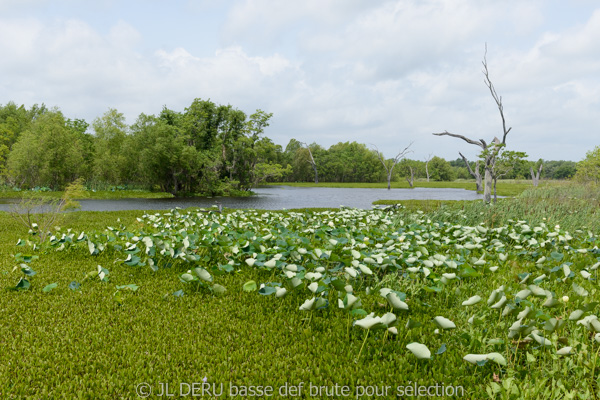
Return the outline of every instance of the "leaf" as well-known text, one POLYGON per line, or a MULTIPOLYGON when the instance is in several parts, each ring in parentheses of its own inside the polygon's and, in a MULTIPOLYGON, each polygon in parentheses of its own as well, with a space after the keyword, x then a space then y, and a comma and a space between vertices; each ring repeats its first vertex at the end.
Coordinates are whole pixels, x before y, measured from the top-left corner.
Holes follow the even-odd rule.
POLYGON ((80 290, 81 286, 81 284, 75 281, 73 281, 67 286, 73 291, 75 291, 80 290))
POLYGON ((440 316, 436 316, 434 319, 435 324, 440 328, 443 329, 455 329, 456 327, 455 323, 448 319, 444 317, 440 316))
POLYGON ((53 283, 46 286, 41 290, 46 293, 47 293, 51 291, 57 287, 58 285, 57 283, 53 283))
POLYGON ((177 297, 181 297, 184 296, 184 292, 183 290, 179 290, 175 292, 174 291, 173 296, 177 297))
POLYGON ((559 262, 563 259, 564 255, 561 253, 554 251, 550 254, 550 256, 551 258, 558 262, 559 262))
POLYGON ((406 329, 412 329, 420 327, 423 324, 419 323, 421 322, 415 321, 409 318, 405 326, 406 329))
POLYGON ((126 285, 116 286, 116 289, 119 290, 124 289, 129 290, 135 292, 139 289, 139 286, 135 284, 128 284, 126 285))
POLYGON ((28 290, 30 287, 31 286, 29 281, 25 278, 21 278, 17 284, 14 289, 17 290, 28 290))
POLYGON ((126 265, 131 266, 138 266, 141 259, 137 256, 132 254, 129 254, 127 258, 124 262, 126 265))
POLYGON ((414 342, 407 345, 406 344, 406 348, 412 352, 418 359, 430 359, 431 357, 431 353, 427 346, 423 344, 415 342, 414 342))
POLYGON ((185 273, 180 276, 180 280, 184 283, 188 283, 194 281, 194 276, 189 273, 185 273))
POLYGON ((197 276, 201 279, 208 282, 212 282, 214 280, 213 279, 209 272, 205 269, 201 267, 195 267, 193 271, 196 275, 197 276))
POLYGON ((495 362, 500 365, 505 366, 507 366, 507 361, 504 356, 503 356, 499 353, 493 352, 488 354, 487 355, 487 359, 495 362))
POLYGON ((21 270, 24 274, 28 276, 32 276, 36 275, 36 272, 27 265, 25 264, 21 264, 21 270))
POLYGON ((214 284, 212 289, 215 294, 220 294, 218 295, 225 293, 226 289, 224 286, 218 284, 214 284))
POLYGON ((467 300, 462 302, 463 307, 464 306, 468 306, 473 305, 481 301, 483 299, 478 295, 476 295, 471 297, 467 300))
POLYGON ((485 365, 485 364, 487 360, 487 354, 468 354, 462 358, 464 360, 472 364, 475 364, 481 366, 485 365))
POLYGON ((337 290, 340 291, 345 291, 345 285, 346 285, 344 281, 340 279, 334 279, 330 281, 331 285, 337 290))
POLYGON ((589 295, 589 292, 584 288, 580 286, 573 282, 572 284, 572 288, 575 293, 579 296, 581 297, 585 297, 589 295))
POLYGON ((307 300, 300 306, 299 310, 302 311, 311 311, 315 308, 316 298, 312 297, 314 298, 307 300))
POLYGON ((88 248, 91 255, 97 254, 98 251, 94 243, 92 243, 88 238, 87 245, 88 243, 88 248))
POLYGON ((105 282, 109 281, 108 280, 109 271, 105 268, 104 268, 99 265, 98 266, 98 276, 101 281, 105 282))
POLYGON ((395 292, 391 292, 387 294, 386 298, 390 306, 394 308, 396 310, 407 310, 409 309, 408 305, 401 300, 400 299, 395 292))
POLYGON ((278 288, 270 286, 264 286, 259 290, 259 294, 267 296, 268 295, 270 295, 276 292, 278 288))
POLYGON ((435 354, 438 355, 443 354, 446 350, 447 349, 446 344, 442 344, 440 348, 437 350, 435 354))
POLYGON ((249 280, 251 281, 247 281, 243 286, 243 290, 247 292, 251 292, 256 290, 257 288, 257 283, 253 280, 249 280))

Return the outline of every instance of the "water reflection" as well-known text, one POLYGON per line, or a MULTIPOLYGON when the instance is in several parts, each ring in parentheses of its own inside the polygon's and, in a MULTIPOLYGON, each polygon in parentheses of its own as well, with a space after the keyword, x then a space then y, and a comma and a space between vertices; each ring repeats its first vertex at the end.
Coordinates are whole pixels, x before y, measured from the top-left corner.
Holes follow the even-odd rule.
MULTIPOLYGON (((463 189, 441 188, 385 189, 341 188, 311 187, 269 186, 254 189, 255 196, 240 198, 219 197, 209 198, 136 199, 102 200, 81 200, 81 210, 90 211, 145 210, 196 207, 208 208, 219 203, 227 208, 265 209, 274 210, 300 208, 311 208, 315 207, 324 208, 343 206, 366 209, 372 208, 372 201, 387 199, 392 200, 424 199, 441 200, 482 200, 482 196, 473 191, 463 189)), ((11 203, 19 202, 17 199, 2 199, 0 203, 0 211, 8 211, 11 203)))

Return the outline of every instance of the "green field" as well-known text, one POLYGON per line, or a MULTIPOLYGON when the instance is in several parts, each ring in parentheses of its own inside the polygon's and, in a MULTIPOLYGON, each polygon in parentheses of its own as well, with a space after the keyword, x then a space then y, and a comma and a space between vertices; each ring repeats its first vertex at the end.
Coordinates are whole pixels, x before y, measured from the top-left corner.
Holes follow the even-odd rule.
POLYGON ((398 398, 401 389, 408 398, 413 387, 464 394, 462 398, 535 399, 577 398, 590 399, 599 397, 600 327, 593 315, 598 311, 597 269, 600 264, 597 189, 587 187, 549 188, 530 190, 492 206, 478 202, 420 207, 368 211, 347 209, 274 212, 233 210, 223 214, 181 210, 170 212, 78 212, 65 215, 53 237, 39 248, 34 237, 5 213, 0 213, 0 309, 4 318, 0 328, 0 398, 85 398, 94 399, 139 398, 136 390, 153 390, 151 398, 159 398, 167 383, 171 394, 191 396, 191 384, 206 384, 221 397, 252 397, 250 384, 254 394, 273 388, 275 398, 398 398))

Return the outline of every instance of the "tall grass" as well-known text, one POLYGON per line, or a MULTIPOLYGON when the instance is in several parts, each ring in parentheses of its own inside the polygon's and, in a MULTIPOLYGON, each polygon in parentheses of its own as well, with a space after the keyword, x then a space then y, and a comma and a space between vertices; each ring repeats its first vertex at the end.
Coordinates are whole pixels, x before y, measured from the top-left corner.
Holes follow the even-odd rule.
MULTIPOLYGON (((543 186, 527 189, 517 197, 513 199, 499 199, 497 203, 487 204, 478 201, 453 203, 449 202, 440 203, 439 207, 429 215, 432 220, 451 222, 470 225, 475 225, 482 222, 488 226, 493 227, 505 224, 510 220, 526 220, 532 223, 558 224, 565 229, 573 231, 578 229, 585 230, 600 231, 600 185, 584 185, 571 183, 555 186, 543 186)), ((425 211, 432 211, 428 206, 425 211)))

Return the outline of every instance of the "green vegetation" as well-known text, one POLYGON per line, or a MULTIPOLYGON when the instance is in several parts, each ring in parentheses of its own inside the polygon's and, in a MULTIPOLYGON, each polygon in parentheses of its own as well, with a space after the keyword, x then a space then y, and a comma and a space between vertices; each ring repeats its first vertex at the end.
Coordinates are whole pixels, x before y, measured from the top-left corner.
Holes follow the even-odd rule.
MULTIPOLYGON (((134 124, 127 125, 123 114, 112 108, 89 124, 82 119, 69 119, 58 109, 35 105, 28 109, 10 102, 0 108, 0 193, 10 197, 18 196, 11 191, 47 188, 58 192, 77 179, 82 179, 87 189, 101 190, 110 187, 126 187, 179 195, 201 194, 210 196, 221 195, 245 195, 253 187, 265 182, 314 182, 318 176, 319 181, 342 183, 354 182, 379 184, 391 180, 395 187, 408 187, 404 180, 425 180, 429 183, 450 182, 472 178, 463 159, 449 161, 431 154, 427 160, 409 160, 400 155, 397 160, 380 160, 378 150, 356 142, 340 142, 326 149, 315 143, 308 145, 292 138, 284 149, 265 136, 272 114, 259 110, 249 115, 229 105, 218 105, 208 100, 196 99, 183 112, 165 108, 157 115, 140 114, 134 124), (384 167, 397 162, 396 168, 387 175, 384 167)), ((498 157, 499 165, 503 165, 495 174, 496 178, 529 180, 531 168, 543 163, 542 180, 571 178, 577 170, 573 161, 523 161, 524 153, 511 150, 506 154, 522 155, 518 157, 498 157)), ((590 163, 581 162, 579 177, 588 177, 590 163)), ((483 166, 471 161, 468 165, 474 170, 483 166)), ((518 192, 505 191, 504 195, 514 195, 518 192)))
POLYGON ((360 386, 390 386, 387 398, 395 398, 398 385, 455 385, 464 388, 466 398, 526 399, 589 398, 599 397, 600 325, 596 317, 598 302, 597 271, 600 265, 597 186, 564 186, 532 189, 491 206, 479 202, 449 203, 427 213, 402 208, 394 210, 255 211, 201 212, 193 209, 164 212, 71 212, 48 240, 39 244, 37 231, 30 236, 4 213, 0 213, 0 282, 0 308, 8 316, 0 328, 0 396, 4 398, 136 398, 136 385, 146 381, 157 395, 164 381, 177 393, 182 382, 221 384, 226 396, 230 384, 279 386, 304 383, 303 397, 309 397, 308 384, 323 386, 348 385, 353 398, 360 386))
MULTIPOLYGON (((386 182, 372 183, 331 182, 319 182, 317 185, 312 182, 281 182, 279 183, 269 183, 273 185, 285 185, 299 187, 323 187, 346 188, 387 188, 386 182)), ((531 181, 521 180, 498 180, 497 194, 500 196, 515 196, 521 193, 531 187, 531 181)), ((414 187, 435 188, 459 188, 469 190, 476 190, 475 181, 459 180, 450 182, 438 181, 414 181, 414 187)), ((398 188, 406 189, 410 188, 409 184, 405 181, 391 182, 391 189, 398 188)), ((546 182, 546 184, 557 184, 557 182, 546 182)))
POLYGON ((104 187, 108 185, 141 187, 147 190, 156 189, 176 195, 199 193, 211 195, 238 195, 267 179, 275 179, 290 171, 275 162, 279 148, 263 133, 272 115, 259 110, 249 116, 231 106, 218 105, 210 101, 196 99, 182 113, 165 107, 158 116, 141 114, 133 126, 127 126, 123 115, 113 108, 92 122, 93 135, 88 133, 89 124, 82 120, 69 120, 58 110, 35 106, 28 110, 10 103, 0 109, 0 183, 18 189, 29 189, 37 187, 47 187, 53 190, 62 190, 75 179, 83 179, 88 188, 104 187))
POLYGON ((600 146, 596 146, 594 150, 590 151, 586 154, 586 158, 577 164, 577 168, 576 179, 580 181, 587 182, 591 181, 597 184, 600 183, 600 146))
MULTIPOLYGON (((174 196, 170 193, 162 192, 154 192, 143 190, 97 190, 99 191, 86 190, 81 197, 76 198, 79 199, 112 199, 135 198, 143 198, 147 199, 158 198, 171 198, 174 196)), ((30 191, 23 191, 5 190, 0 192, 0 199, 22 198, 31 193, 30 191)), ((43 195, 52 198, 62 198, 64 195, 64 191, 49 191, 47 192, 43 192, 43 195)))

